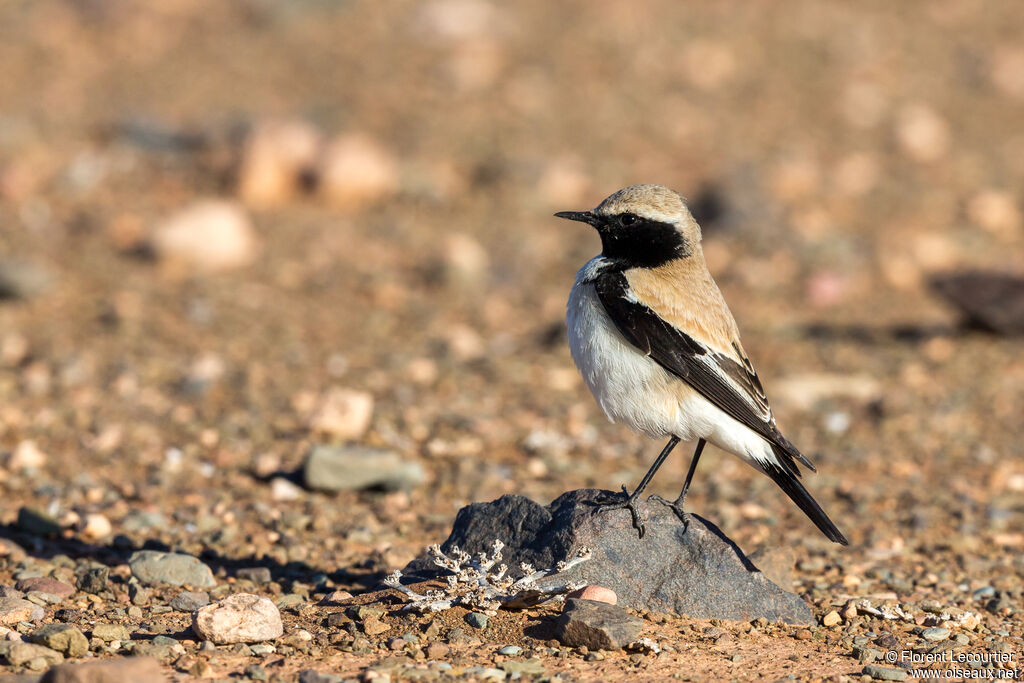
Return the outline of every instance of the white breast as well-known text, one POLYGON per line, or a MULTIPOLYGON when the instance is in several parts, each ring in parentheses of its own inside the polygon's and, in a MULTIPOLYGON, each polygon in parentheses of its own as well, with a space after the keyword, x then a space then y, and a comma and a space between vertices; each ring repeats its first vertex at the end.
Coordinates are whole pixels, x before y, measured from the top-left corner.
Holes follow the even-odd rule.
POLYGON ((624 424, 653 438, 661 438, 674 435, 685 441, 702 438, 749 461, 760 461, 770 456, 770 448, 763 438, 725 413, 628 342, 617 329, 602 305, 591 280, 600 266, 599 257, 591 261, 580 270, 569 298, 567 313, 568 339, 573 359, 595 399, 611 421, 624 424))
MULTIPOLYGON (((598 297, 593 284, 578 277, 570 296, 567 313, 568 339, 573 359, 590 391, 611 421, 623 423, 654 438, 670 435, 678 422, 679 407, 677 401, 657 400, 658 393, 663 393, 667 380, 671 378, 666 371, 646 355, 641 353, 622 336, 606 313, 598 297)), ((581 277, 587 269, 586 265, 580 272, 581 277)))

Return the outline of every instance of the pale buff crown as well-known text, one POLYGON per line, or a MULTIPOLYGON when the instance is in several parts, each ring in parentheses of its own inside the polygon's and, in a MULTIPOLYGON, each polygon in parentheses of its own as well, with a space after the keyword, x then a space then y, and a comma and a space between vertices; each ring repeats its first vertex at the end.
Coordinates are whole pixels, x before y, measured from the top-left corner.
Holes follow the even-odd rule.
POLYGON ((601 216, 610 216, 629 213, 661 222, 674 224, 684 235, 690 244, 695 246, 700 244, 702 237, 700 228, 692 216, 683 197, 677 192, 664 186, 653 184, 640 184, 624 188, 614 193, 601 202, 593 212, 601 216))

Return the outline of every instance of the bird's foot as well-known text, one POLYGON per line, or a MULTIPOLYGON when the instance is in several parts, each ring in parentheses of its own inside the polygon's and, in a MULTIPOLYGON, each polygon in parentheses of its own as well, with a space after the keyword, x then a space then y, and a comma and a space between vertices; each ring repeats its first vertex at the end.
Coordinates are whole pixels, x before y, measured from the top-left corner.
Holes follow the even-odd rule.
POLYGON ((622 485, 622 490, 621 495, 617 494, 603 494, 594 502, 601 507, 601 512, 623 509, 629 510, 632 518, 632 526, 638 530, 639 538, 643 538, 645 534, 645 526, 636 505, 640 497, 635 494, 629 494, 625 485, 622 485))
POLYGON ((672 509, 675 514, 682 522, 687 530, 690 523, 690 515, 684 509, 685 498, 679 498, 674 501, 669 501, 658 495, 651 495, 649 500, 663 504, 672 509))

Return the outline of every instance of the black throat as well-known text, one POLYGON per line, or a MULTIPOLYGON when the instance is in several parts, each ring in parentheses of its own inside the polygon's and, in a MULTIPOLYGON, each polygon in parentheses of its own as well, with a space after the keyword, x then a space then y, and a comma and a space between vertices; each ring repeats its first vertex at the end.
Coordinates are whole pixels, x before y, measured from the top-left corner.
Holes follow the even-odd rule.
POLYGON ((685 237, 672 224, 639 217, 628 227, 620 225, 617 217, 611 216, 596 226, 602 241, 602 255, 625 268, 654 268, 679 258, 687 257, 693 249, 685 237))

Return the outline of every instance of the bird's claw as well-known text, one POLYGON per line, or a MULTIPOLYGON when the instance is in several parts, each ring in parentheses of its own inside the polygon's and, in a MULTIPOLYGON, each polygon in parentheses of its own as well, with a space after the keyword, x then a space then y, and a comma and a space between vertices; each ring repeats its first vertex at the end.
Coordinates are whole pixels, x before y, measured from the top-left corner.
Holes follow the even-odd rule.
POLYGON ((654 501, 665 505, 671 509, 683 524, 685 529, 688 529, 690 522, 690 514, 686 512, 683 506, 684 500, 669 501, 658 495, 653 495, 649 497, 649 501, 654 501))
POLYGON ((605 512, 613 510, 626 509, 630 512, 632 519, 632 527, 638 530, 639 538, 643 538, 646 530, 645 525, 636 506, 638 498, 636 496, 629 494, 626 486, 622 484, 622 491, 621 495, 609 496, 605 495, 594 502, 601 506, 601 512, 605 512))

